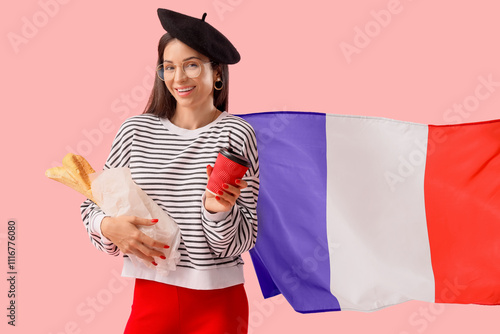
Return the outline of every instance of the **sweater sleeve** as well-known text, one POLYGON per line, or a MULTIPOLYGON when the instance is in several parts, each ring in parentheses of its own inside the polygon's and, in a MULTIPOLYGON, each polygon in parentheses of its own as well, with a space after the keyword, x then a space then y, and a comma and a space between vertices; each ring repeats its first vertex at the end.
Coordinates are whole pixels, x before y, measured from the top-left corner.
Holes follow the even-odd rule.
POLYGON ((240 195, 231 210, 212 214, 206 210, 204 205, 205 193, 202 197, 202 223, 206 238, 211 249, 216 257, 224 258, 226 257, 237 256, 251 249, 255 244, 258 229, 257 214, 256 210, 259 191, 259 167, 258 154, 255 134, 254 130, 250 127, 242 148, 242 154, 250 160, 252 165, 248 170, 243 178, 248 183, 247 187, 242 189, 240 195))
MULTIPOLYGON (((110 255, 117 256, 120 254, 119 248, 108 239, 102 235, 101 228, 102 219, 107 215, 94 203, 88 199, 81 204, 80 209, 83 222, 92 244, 99 250, 104 252, 110 255)), ((130 148, 134 134, 133 129, 130 123, 125 121, 121 126, 113 142, 110 153, 102 170, 119 167, 128 167, 130 158, 130 148)))

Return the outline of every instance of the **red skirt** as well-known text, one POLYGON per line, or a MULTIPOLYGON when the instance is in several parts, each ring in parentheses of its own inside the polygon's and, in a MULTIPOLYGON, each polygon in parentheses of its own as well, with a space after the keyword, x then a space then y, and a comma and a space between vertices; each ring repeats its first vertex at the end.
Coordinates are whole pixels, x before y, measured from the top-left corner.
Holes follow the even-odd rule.
POLYGON ((195 290, 142 279, 136 279, 135 284, 132 310, 125 329, 124 334, 163 334, 167 333, 186 334, 193 334, 197 333, 204 334, 246 334, 248 330, 248 320, 249 312, 247 296, 243 284, 232 286, 227 288, 211 290, 195 290))

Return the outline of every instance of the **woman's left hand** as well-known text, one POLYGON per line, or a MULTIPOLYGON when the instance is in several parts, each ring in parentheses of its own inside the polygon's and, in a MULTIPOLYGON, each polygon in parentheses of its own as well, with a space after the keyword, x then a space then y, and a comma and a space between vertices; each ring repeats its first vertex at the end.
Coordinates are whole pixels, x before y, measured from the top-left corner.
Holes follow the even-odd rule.
MULTIPOLYGON (((241 193, 241 189, 245 188, 248 186, 247 182, 241 179, 236 180, 237 185, 235 186, 229 184, 225 184, 222 193, 217 196, 206 190, 205 191, 206 196, 205 201, 205 209, 211 213, 230 211, 237 199, 241 193)), ((209 180, 211 174, 213 170, 213 166, 207 165, 207 175, 209 180)))

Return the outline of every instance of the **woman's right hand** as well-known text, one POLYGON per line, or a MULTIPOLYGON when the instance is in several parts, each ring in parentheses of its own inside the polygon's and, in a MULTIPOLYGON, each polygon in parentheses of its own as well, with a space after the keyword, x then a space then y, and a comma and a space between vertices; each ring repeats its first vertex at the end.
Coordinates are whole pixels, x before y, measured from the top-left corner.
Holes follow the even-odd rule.
POLYGON ((133 216, 119 216, 117 217, 105 217, 101 223, 101 230, 102 234, 120 249, 123 254, 133 254, 140 258, 157 265, 154 260, 153 256, 159 257, 165 260, 165 256, 159 251, 152 248, 168 248, 170 247, 146 235, 137 228, 137 225, 151 226, 155 224, 157 220, 146 219, 133 216))

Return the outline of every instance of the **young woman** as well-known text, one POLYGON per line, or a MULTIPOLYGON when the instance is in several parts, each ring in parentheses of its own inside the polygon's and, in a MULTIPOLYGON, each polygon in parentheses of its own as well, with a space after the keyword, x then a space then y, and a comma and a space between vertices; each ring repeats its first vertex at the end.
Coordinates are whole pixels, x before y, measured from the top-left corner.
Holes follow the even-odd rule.
POLYGON ((134 300, 125 333, 247 333, 248 303, 244 288, 243 265, 241 254, 254 246, 257 233, 257 219, 256 210, 259 188, 259 161, 254 130, 244 119, 227 113, 228 97, 228 65, 238 62, 240 57, 233 45, 219 32, 205 21, 205 13, 202 20, 164 9, 158 9, 159 18, 167 33, 161 37, 158 47, 157 77, 144 114, 128 118, 121 126, 115 138, 104 168, 129 167, 135 182, 161 207, 171 216, 181 229, 180 264, 167 276, 161 276, 153 269, 143 266, 134 266, 127 254, 132 254, 156 264, 161 254, 157 248, 169 247, 140 233, 137 226, 154 224, 155 220, 128 216, 108 217, 88 199, 81 206, 82 217, 92 242, 98 249, 113 255, 123 252, 124 262, 122 276, 135 277, 134 300), (235 152, 248 158, 252 165, 242 179, 237 180, 235 184, 226 184, 218 196, 206 191, 206 186, 219 150, 230 146, 235 152))

